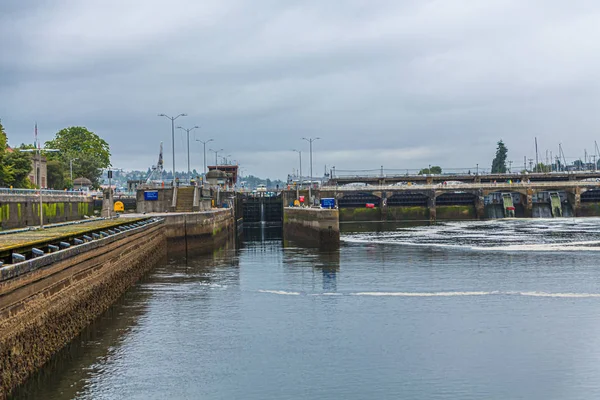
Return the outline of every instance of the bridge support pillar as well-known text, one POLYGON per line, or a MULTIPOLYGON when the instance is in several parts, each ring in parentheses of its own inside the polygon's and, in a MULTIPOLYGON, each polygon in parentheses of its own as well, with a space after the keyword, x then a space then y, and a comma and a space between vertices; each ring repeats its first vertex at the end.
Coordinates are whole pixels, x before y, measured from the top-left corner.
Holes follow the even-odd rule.
POLYGON ((581 189, 580 187, 576 187, 571 190, 567 190, 567 195, 568 201, 571 206, 573 210, 573 216, 578 217, 581 215, 581 189))
POLYGON ((431 223, 436 221, 436 198, 435 193, 436 192, 432 191, 428 199, 429 219, 431 223))
POLYGON ((529 188, 528 187, 527 192, 527 193, 525 197, 524 212, 524 216, 527 218, 531 218, 532 216, 533 202, 533 190, 529 188))
POLYGON ((484 198, 481 192, 476 196, 475 200, 475 204, 476 218, 479 219, 484 219, 485 217, 485 211, 484 198))

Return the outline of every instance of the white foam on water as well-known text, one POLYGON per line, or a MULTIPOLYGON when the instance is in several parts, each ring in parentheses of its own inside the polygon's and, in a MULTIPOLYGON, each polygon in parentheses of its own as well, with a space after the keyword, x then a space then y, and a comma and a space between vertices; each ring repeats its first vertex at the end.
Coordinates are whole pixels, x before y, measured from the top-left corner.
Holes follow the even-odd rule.
POLYGON ((438 297, 461 296, 484 296, 488 295, 499 294, 499 292, 474 291, 472 292, 364 292, 352 293, 349 295, 356 296, 381 296, 404 297, 438 297))
POLYGON ((288 295, 297 296, 301 294, 298 292, 291 292, 280 290, 257 290, 261 293, 266 293, 280 295, 288 295))
POLYGON ((533 291, 529 292, 520 292, 514 293, 523 296, 540 297, 563 298, 600 298, 600 293, 556 293, 540 292, 533 291))

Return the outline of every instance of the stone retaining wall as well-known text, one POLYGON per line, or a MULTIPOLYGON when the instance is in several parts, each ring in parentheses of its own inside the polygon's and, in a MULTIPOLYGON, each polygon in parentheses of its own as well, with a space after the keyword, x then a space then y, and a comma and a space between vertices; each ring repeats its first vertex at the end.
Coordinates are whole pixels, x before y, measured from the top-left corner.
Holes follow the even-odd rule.
MULTIPOLYGON (((53 263, 41 268, 30 268, 31 271, 14 278, 0 282, 0 398, 5 398, 11 389, 24 382, 31 373, 46 363, 55 352, 70 342, 77 334, 106 309, 147 271, 166 257, 166 239, 162 222, 89 243, 95 247, 75 254, 65 251, 47 255, 53 257, 53 263)), ((38 258, 27 262, 40 262, 38 258)))

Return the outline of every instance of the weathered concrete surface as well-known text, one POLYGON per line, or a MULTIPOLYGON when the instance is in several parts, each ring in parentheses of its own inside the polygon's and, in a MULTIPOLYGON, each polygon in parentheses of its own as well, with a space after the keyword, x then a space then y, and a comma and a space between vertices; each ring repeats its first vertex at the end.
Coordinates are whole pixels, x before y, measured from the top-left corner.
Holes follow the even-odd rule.
MULTIPOLYGON (((39 202, 39 197, 35 196, 19 195, 0 195, 0 229, 13 229, 22 227, 39 225, 40 221, 39 202)), ((93 215, 93 201, 91 197, 82 196, 80 197, 53 195, 43 195, 43 206, 44 224, 70 221, 82 219, 84 215, 90 216, 93 215)))
MULTIPOLYGON (((167 188, 138 189, 136 193, 136 201, 137 213, 157 213, 174 212, 176 207, 177 199, 177 192, 176 188, 169 187, 167 188), (145 200, 144 195, 145 192, 158 192, 158 200, 145 200)), ((193 203, 191 211, 207 211, 211 209, 212 205, 211 190, 204 188, 196 187, 194 191, 193 203)))
POLYGON ((337 209, 302 208, 284 207, 283 231, 284 241, 294 241, 306 245, 318 247, 326 249, 333 249, 339 247, 340 242, 339 213, 337 209))
POLYGON ((436 220, 468 220, 477 219, 477 214, 475 206, 467 205, 449 205, 439 206, 439 204, 436 208, 436 220))
POLYGON ((208 211, 181 213, 170 212, 166 213, 138 214, 128 214, 128 217, 136 218, 143 217, 160 217, 165 219, 165 223, 163 229, 168 242, 168 247, 169 253, 186 252, 200 253, 211 250, 221 245, 235 233, 235 222, 234 211, 231 207, 226 209, 212 209, 208 211))
POLYGON ((29 252, 32 247, 42 248, 50 244, 56 244, 60 241, 65 241, 69 242, 71 238, 80 237, 86 234, 91 235, 91 232, 95 232, 108 229, 115 226, 134 223, 139 221, 143 218, 118 218, 114 219, 98 219, 60 226, 46 226, 45 229, 18 231, 14 233, 4 233, 0 237, 0 260, 7 256, 13 251, 24 252, 29 252))
POLYGON ((21 383, 34 371, 47 362, 54 353, 72 340, 80 331, 105 310, 146 271, 162 260, 166 254, 166 239, 161 221, 149 225, 28 261, 25 263, 40 263, 44 257, 50 258, 52 262, 41 268, 32 268, 26 273, 0 282, 0 398, 4 398, 12 388, 21 383))

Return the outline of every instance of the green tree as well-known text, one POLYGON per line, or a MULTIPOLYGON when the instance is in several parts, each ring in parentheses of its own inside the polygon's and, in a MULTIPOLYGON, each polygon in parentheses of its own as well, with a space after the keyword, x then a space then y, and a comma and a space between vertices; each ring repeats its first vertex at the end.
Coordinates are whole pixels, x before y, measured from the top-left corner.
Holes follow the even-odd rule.
POLYGON ((424 168, 419 171, 419 175, 437 174, 441 174, 442 172, 442 168, 439 166, 433 166, 430 168, 424 168))
POLYGON ((506 173, 507 169, 506 164, 507 154, 508 150, 501 139, 497 144, 496 155, 492 163, 492 173, 506 173))
POLYGON ((73 187, 66 184, 65 177, 65 169, 63 165, 60 160, 47 160, 47 171, 48 187, 59 190, 68 187, 73 187))
POLYGON ((95 187, 99 187, 99 179, 102 174, 102 169, 110 166, 110 151, 108 143, 97 135, 84 127, 69 127, 58 132, 53 140, 46 142, 47 147, 60 150, 59 152, 49 155, 49 158, 59 160, 63 167, 63 175, 70 173, 69 164, 70 160, 78 159, 73 164, 73 178, 82 177, 90 179, 95 187))
POLYGON ((28 153, 20 151, 20 149, 14 149, 13 152, 4 155, 4 164, 10 169, 10 178, 5 182, 7 186, 12 186, 16 188, 30 188, 34 186, 29 179, 29 175, 32 169, 31 155, 28 153))
POLYGON ((4 187, 8 186, 7 181, 11 180, 10 172, 8 167, 5 162, 4 158, 6 154, 7 142, 7 137, 0 119, 0 186, 4 187))

